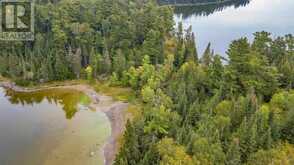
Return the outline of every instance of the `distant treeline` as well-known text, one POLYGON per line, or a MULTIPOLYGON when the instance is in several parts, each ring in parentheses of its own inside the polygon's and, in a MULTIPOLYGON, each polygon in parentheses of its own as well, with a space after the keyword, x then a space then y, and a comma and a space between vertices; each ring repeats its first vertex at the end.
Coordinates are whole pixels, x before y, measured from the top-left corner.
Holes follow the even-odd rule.
POLYGON ((209 4, 216 4, 232 1, 237 1, 235 0, 158 0, 158 3, 161 5, 172 5, 176 6, 185 5, 195 5, 199 4, 197 5, 204 4, 202 5, 209 4))
POLYGON ((180 15, 184 18, 186 18, 192 15, 199 16, 207 16, 214 13, 214 12, 221 11, 227 8, 228 7, 234 6, 234 8, 237 8, 245 6, 249 4, 251 0, 158 0, 159 5, 170 5, 174 7, 174 12, 176 15, 180 15))

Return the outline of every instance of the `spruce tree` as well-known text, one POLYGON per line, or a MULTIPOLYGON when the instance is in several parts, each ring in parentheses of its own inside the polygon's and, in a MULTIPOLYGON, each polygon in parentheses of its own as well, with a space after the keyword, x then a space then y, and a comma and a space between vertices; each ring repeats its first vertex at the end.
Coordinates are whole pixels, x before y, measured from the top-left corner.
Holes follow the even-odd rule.
POLYGON ((240 151, 239 140, 238 138, 234 138, 232 141, 226 154, 226 165, 241 165, 241 156, 240 151))

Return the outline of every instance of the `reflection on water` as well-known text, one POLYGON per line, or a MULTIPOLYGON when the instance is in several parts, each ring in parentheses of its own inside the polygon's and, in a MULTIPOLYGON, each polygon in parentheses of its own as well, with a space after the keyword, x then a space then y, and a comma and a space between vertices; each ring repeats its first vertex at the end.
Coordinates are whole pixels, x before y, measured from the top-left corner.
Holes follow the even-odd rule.
POLYGON ((208 16, 216 12, 219 12, 229 7, 240 8, 238 7, 243 7, 249 4, 251 0, 220 0, 222 1, 214 0, 204 0, 200 1, 190 0, 159 0, 159 4, 164 5, 170 5, 174 6, 174 11, 175 15, 180 16, 184 18, 187 18, 191 16, 208 16), (208 4, 203 4, 203 3, 207 3, 208 4))
POLYGON ((66 115, 66 119, 71 119, 75 114, 77 112, 78 104, 86 104, 90 102, 90 99, 80 91, 74 91, 66 89, 50 89, 46 90, 38 91, 28 93, 24 92, 16 92, 12 90, 6 90, 6 95, 11 104, 32 105, 40 103, 44 100, 46 100, 50 103, 54 103, 57 104, 62 105, 62 108, 66 115))
POLYGON ((166 5, 167 4, 174 6, 175 10, 174 19, 176 23, 182 22, 185 29, 192 25, 192 30, 195 35, 196 43, 199 56, 201 56, 208 44, 210 42, 214 52, 226 57, 226 50, 231 42, 232 41, 241 37, 247 37, 251 42, 253 38, 253 33, 260 31, 266 31, 271 33, 272 37, 283 36, 287 34, 294 34, 294 1, 292 0, 217 0, 157 0, 162 4, 166 5), (208 4, 204 4, 204 2, 209 2, 208 4), (203 3, 200 6, 199 3, 203 3))
POLYGON ((81 110, 78 105, 86 105, 90 99, 81 92, 65 89, 44 90, 30 93, 15 92, 10 90, 6 90, 0 87, 0 165, 78 165, 85 164, 90 165, 103 164, 103 154, 102 152, 103 146, 111 133, 111 127, 107 117, 104 113, 85 109, 81 110))

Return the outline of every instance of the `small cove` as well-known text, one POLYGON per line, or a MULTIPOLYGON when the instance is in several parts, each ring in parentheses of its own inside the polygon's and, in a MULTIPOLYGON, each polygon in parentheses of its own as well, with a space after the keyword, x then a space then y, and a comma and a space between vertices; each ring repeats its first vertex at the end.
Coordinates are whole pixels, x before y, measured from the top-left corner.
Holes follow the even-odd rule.
POLYGON ((91 100, 82 92, 68 89, 51 89, 32 92, 17 92, 5 89, 0 87, 0 159, 1 165, 16 165, 20 164, 24 165, 55 164, 69 164, 73 165, 84 164, 103 164, 104 160, 103 151, 103 147, 111 133, 111 126, 109 121, 104 112, 91 110, 87 106, 91 100))

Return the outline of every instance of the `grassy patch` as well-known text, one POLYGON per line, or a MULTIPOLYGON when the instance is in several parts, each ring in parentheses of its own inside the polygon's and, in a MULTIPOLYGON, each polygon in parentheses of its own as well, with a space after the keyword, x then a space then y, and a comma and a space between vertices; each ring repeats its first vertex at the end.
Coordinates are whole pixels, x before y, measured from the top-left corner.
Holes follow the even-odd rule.
POLYGON ((142 109, 142 105, 140 100, 137 96, 135 91, 130 88, 123 87, 117 86, 111 86, 109 82, 105 81, 104 82, 98 81, 96 83, 92 84, 92 85, 97 92, 100 93, 110 96, 115 100, 126 102, 130 103, 126 112, 126 118, 131 120, 136 118, 140 118, 141 116, 142 109))
POLYGON ((127 110, 127 113, 132 115, 129 117, 132 121, 132 119, 137 119, 142 117, 142 105, 140 104, 130 104, 127 110))
POLYGON ((116 100, 132 103, 133 102, 135 102, 136 98, 136 93, 132 89, 123 87, 116 87, 110 86, 108 82, 96 82, 93 86, 96 91, 112 97, 116 100))
POLYGON ((8 81, 8 79, 0 75, 0 81, 8 81))

